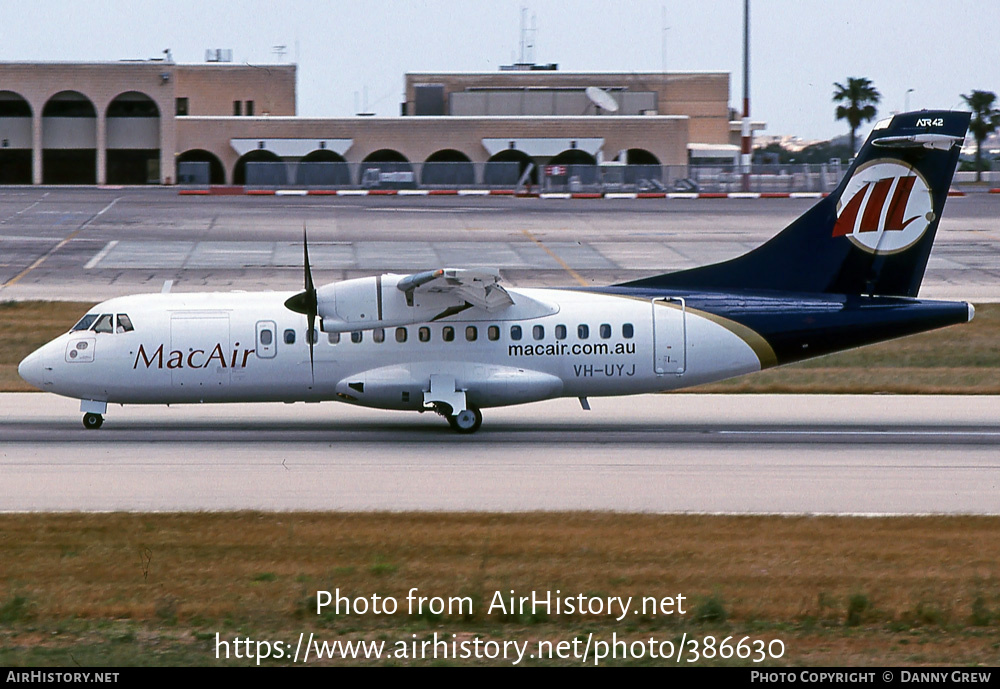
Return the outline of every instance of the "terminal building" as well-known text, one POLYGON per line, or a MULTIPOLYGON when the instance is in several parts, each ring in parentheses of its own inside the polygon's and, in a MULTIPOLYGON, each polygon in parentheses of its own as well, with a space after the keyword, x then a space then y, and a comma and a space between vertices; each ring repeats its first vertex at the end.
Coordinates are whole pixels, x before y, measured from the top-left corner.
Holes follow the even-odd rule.
POLYGON ((177 64, 168 59, 93 63, 0 63, 0 184, 173 184, 178 183, 247 184, 248 163, 281 163, 281 185, 363 186, 379 180, 366 174, 377 163, 384 179, 420 185, 446 184, 481 185, 512 177, 538 181, 539 170, 568 165, 684 166, 701 151, 732 158, 738 151, 739 124, 729 108, 729 73, 568 73, 551 66, 490 73, 417 73, 405 75, 405 94, 398 117, 299 118, 296 109, 296 66, 288 64, 254 65, 227 63, 221 51, 210 51, 204 64, 177 64), (185 163, 200 163, 201 179, 185 178, 185 163), (306 163, 324 163, 320 177, 313 179, 306 163))

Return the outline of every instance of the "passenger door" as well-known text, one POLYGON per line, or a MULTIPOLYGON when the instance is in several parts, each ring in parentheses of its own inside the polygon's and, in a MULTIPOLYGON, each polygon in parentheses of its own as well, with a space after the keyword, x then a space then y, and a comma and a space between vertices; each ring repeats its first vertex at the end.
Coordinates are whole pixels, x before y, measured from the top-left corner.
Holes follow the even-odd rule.
POLYGON ((686 305, 684 298, 662 298, 652 300, 653 361, 654 371, 657 375, 682 374, 686 371, 686 305))

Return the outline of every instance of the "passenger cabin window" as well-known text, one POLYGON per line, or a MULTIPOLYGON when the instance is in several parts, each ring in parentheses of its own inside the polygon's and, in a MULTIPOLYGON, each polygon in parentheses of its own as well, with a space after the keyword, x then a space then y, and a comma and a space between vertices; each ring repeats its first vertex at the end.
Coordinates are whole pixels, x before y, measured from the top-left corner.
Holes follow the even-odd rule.
POLYGON ((98 318, 98 314, 86 314, 71 330, 71 332, 88 330, 93 325, 94 321, 98 318))
POLYGON ((112 314, 102 314, 97 320, 92 328, 95 333, 111 333, 114 331, 112 314))
POLYGON ((377 328, 372 331, 372 338, 375 343, 380 343, 384 342, 385 338, 385 330, 382 328, 377 328))
POLYGON ((264 346, 270 346, 273 341, 273 332, 269 329, 262 329, 260 332, 260 343, 264 346))
POLYGON ((582 340, 588 339, 589 335, 589 327, 585 324, 579 324, 578 327, 578 338, 582 340))
POLYGON ((521 326, 517 325, 512 325, 510 329, 510 336, 512 340, 517 341, 521 340, 522 336, 522 331, 521 326))
POLYGON ((291 345, 295 343, 296 337, 294 329, 286 329, 284 332, 284 340, 285 344, 291 345))
POLYGON ((363 338, 363 331, 351 331, 351 342, 356 344, 362 342, 363 338))
POLYGON ((500 335, 500 331, 499 327, 495 325, 488 326, 487 334, 490 341, 495 341, 499 340, 500 335))
POLYGON ((542 340, 544 337, 544 326, 540 325, 535 325, 532 330, 533 338, 536 340, 542 340))
POLYGON ((328 343, 331 345, 335 345, 340 342, 341 334, 338 332, 334 332, 332 333, 328 333, 328 343))
POLYGON ((426 342, 430 341, 431 334, 430 331, 430 327, 423 326, 418 329, 418 339, 422 342, 426 342))
POLYGON ((557 340, 561 340, 566 339, 567 335, 567 329, 565 325, 560 324, 560 325, 555 326, 555 336, 557 340))
POLYGON ((477 340, 478 336, 478 332, 476 326, 467 326, 466 331, 466 340, 471 342, 477 340))
POLYGON ((318 331, 315 329, 307 332, 307 343, 315 345, 319 340, 318 331))
POLYGON ((453 327, 449 326, 445 326, 442 331, 442 339, 446 342, 450 342, 454 340, 455 335, 453 327))
POLYGON ((600 337, 603 339, 608 339, 611 337, 612 329, 610 324, 602 324, 600 327, 600 337))
POLYGON ((130 319, 126 314, 117 314, 117 327, 116 332, 120 333, 133 332, 134 328, 130 319))
POLYGON ((629 323, 625 323, 622 327, 622 334, 624 338, 628 339, 632 339, 634 335, 634 329, 633 324, 629 323))
POLYGON ((408 334, 406 327, 397 327, 395 333, 395 338, 397 343, 406 343, 408 334))

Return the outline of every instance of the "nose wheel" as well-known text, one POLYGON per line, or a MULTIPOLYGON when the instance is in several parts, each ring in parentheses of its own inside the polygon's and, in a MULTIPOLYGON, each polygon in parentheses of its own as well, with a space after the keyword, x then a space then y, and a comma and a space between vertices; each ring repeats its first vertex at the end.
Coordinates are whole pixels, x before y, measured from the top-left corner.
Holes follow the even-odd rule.
POLYGON ((463 434, 471 434, 475 432, 480 428, 483 418, 481 411, 477 408, 473 407, 462 411, 455 415, 449 415, 447 418, 452 429, 457 432, 463 434))
POLYGON ((83 426, 89 430, 95 430, 101 428, 104 420, 102 414, 92 413, 86 413, 83 417, 83 426))

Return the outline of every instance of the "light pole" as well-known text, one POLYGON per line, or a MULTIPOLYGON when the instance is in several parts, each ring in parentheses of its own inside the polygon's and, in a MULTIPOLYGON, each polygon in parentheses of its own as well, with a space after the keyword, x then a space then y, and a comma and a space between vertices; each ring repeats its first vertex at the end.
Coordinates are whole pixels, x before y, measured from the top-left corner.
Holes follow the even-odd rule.
POLYGON ((750 191, 750 175, 752 152, 752 135, 750 117, 749 79, 749 0, 745 0, 744 5, 743 83, 743 106, 741 152, 742 184, 742 189, 745 193, 750 191))
POLYGON ((909 112, 909 93, 916 91, 912 88, 908 88, 905 93, 905 103, 904 112, 909 112))

